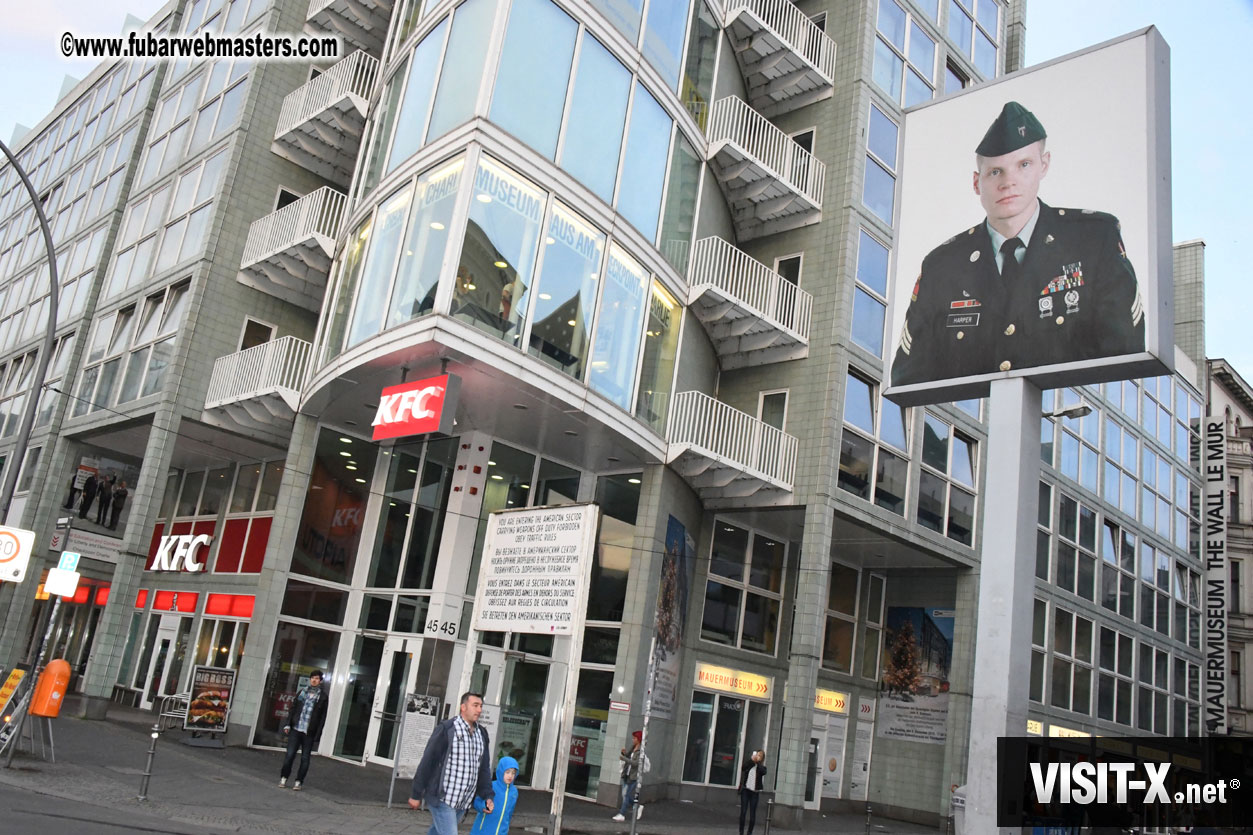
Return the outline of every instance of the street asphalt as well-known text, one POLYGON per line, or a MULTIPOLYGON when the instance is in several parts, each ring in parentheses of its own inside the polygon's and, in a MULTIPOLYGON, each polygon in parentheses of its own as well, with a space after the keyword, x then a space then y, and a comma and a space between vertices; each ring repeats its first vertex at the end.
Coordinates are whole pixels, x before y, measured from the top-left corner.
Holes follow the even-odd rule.
MULTIPOLYGON (((196 748, 181 743, 182 732, 170 732, 159 739, 146 801, 137 799, 150 741, 152 714, 114 705, 106 722, 72 718, 72 696, 61 718, 53 720, 56 762, 40 755, 40 746, 20 748, 9 769, 0 768, 0 831, 6 833, 98 833, 145 832, 202 835, 206 833, 424 833, 431 823, 428 814, 407 809, 408 782, 395 783, 393 808, 386 808, 390 770, 315 756, 302 792, 277 787, 282 752, 235 747, 222 749, 196 748)), ((715 807, 672 801, 648 804, 636 828, 638 835, 721 835, 737 831, 738 810, 729 805, 715 807)), ((866 816, 807 813, 804 830, 845 835, 872 833, 936 833, 931 828, 875 818, 867 829, 866 816)), ((615 810, 575 798, 566 799, 563 831, 593 835, 623 835, 630 825, 610 820, 615 810)), ((547 833, 550 792, 523 790, 511 829, 515 833, 547 833)), ((761 816, 755 834, 765 835, 761 816)))

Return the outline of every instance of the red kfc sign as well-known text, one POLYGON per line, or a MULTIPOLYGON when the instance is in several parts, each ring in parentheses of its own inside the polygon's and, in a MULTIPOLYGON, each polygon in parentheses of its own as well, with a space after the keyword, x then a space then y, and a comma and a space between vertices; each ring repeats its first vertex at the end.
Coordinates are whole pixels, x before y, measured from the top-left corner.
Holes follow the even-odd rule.
POLYGON ((377 441, 433 432, 450 433, 461 379, 451 373, 438 376, 386 388, 381 393, 378 408, 372 424, 374 428, 373 440, 377 441))

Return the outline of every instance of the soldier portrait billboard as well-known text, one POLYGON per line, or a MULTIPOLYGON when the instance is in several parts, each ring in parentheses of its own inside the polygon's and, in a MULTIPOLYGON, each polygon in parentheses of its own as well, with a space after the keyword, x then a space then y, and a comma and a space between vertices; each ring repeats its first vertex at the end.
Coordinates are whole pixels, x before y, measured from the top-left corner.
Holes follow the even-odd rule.
POLYGON ((1152 28, 908 111, 905 118, 888 337, 888 396, 907 406, 985 396, 993 379, 1022 375, 1047 388, 1161 374, 1173 367, 1173 296, 1170 211, 1169 48, 1152 28))

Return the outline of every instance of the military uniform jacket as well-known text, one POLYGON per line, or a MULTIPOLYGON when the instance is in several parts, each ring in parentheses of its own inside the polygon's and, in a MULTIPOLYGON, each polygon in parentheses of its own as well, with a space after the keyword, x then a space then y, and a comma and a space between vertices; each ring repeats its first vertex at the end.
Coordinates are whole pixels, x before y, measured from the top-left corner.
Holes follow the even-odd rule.
POLYGON ((1118 220, 1110 214, 1085 210, 1053 208, 1041 202, 1039 216, 1017 278, 1001 278, 987 225, 983 222, 937 247, 925 258, 909 307, 891 373, 893 386, 1140 352, 1146 349, 1142 305, 1134 270, 1123 247, 1118 220))

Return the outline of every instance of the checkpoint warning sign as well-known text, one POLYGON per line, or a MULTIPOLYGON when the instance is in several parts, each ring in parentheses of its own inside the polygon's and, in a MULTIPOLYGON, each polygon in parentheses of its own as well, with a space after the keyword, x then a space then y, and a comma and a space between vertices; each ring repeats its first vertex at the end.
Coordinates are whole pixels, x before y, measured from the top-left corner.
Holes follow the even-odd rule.
POLYGON ((570 635, 581 622, 586 600, 589 567, 594 548, 599 509, 595 503, 498 512, 490 516, 475 605, 474 628, 483 631, 508 631, 560 635, 570 635))

